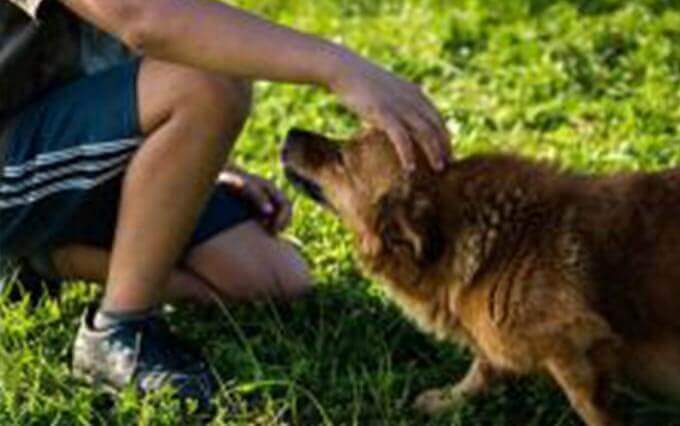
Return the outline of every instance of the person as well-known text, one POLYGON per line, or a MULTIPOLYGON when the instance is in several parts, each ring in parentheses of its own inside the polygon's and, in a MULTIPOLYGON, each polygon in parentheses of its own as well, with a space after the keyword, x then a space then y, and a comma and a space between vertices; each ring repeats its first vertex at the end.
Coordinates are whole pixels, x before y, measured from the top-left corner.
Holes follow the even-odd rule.
POLYGON ((332 91, 363 120, 387 132, 407 170, 414 168, 415 149, 422 150, 436 170, 445 167, 449 139, 441 116, 419 87, 395 76, 339 45, 265 21, 238 8, 207 0, 0 0, 0 248, 3 257, 15 259, 44 279, 80 278, 106 283, 99 306, 86 309, 73 348, 73 374, 114 391, 133 384, 142 394, 169 385, 181 396, 205 402, 216 391, 215 381, 202 357, 184 345, 170 330, 157 307, 181 299, 208 303, 215 294, 222 300, 295 299, 311 289, 307 266, 293 248, 275 236, 290 221, 291 209, 284 196, 267 180, 225 166, 225 161, 249 115, 253 80, 264 80, 315 85, 332 91))

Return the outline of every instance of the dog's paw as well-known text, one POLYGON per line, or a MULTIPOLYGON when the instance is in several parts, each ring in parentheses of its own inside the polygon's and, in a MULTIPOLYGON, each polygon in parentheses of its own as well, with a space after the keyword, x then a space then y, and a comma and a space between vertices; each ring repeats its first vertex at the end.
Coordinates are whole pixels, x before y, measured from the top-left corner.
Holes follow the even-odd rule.
POLYGON ((420 394, 415 400, 413 404, 413 409, 423 414, 433 416, 442 414, 456 407, 464 401, 464 397, 454 389, 450 388, 444 388, 440 389, 431 389, 420 394))

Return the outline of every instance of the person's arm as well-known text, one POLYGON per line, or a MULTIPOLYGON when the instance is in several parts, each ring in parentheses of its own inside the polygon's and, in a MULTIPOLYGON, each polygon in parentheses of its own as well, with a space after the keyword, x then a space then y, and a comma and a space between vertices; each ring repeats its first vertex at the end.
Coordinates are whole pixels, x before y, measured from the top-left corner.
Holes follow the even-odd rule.
POLYGON ((387 132, 406 166, 413 165, 413 142, 418 143, 436 168, 440 168, 447 157, 448 137, 442 118, 418 87, 402 80, 361 58, 343 47, 266 21, 239 9, 211 0, 60 0, 82 18, 115 35, 131 48, 148 56, 239 77, 297 83, 309 83, 325 87, 336 93, 346 105, 365 120, 387 132))

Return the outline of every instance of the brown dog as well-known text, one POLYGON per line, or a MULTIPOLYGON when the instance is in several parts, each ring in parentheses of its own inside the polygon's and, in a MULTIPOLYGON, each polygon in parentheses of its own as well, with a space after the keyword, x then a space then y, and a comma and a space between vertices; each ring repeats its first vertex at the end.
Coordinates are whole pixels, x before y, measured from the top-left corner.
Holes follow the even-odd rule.
POLYGON ((620 375, 663 395, 680 398, 680 169, 652 174, 636 173, 605 177, 565 174, 549 166, 506 155, 481 155, 454 162, 442 175, 431 173, 422 157, 416 173, 405 177, 390 144, 380 132, 367 132, 342 145, 321 136, 301 131, 291 131, 282 156, 288 175, 314 198, 338 214, 356 237, 360 258, 367 272, 375 276, 403 311, 423 329, 443 339, 468 345, 477 356, 466 377, 453 387, 428 391, 416 398, 415 407, 431 415, 446 410, 469 395, 484 391, 494 377, 543 371, 551 375, 588 426, 616 424, 606 405, 610 380, 620 375))

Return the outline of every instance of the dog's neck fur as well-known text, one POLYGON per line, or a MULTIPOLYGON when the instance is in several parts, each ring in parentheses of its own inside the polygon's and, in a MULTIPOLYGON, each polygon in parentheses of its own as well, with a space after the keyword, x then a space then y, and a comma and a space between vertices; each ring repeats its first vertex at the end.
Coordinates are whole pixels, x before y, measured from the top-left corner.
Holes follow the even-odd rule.
POLYGON ((501 258, 520 245, 528 227, 545 225, 549 221, 561 219, 544 217, 544 211, 559 211, 545 204, 552 202, 541 195, 541 187, 536 187, 536 173, 543 178, 554 173, 551 169, 511 157, 499 156, 472 157, 454 164, 443 174, 431 177, 430 181, 419 185, 420 196, 429 197, 438 222, 437 226, 444 239, 444 252, 431 262, 417 260, 412 252, 386 250, 378 256, 362 256, 364 266, 383 283, 384 288, 420 327, 444 339, 461 340, 456 309, 460 293, 474 285, 475 280, 501 258), (535 209, 541 203, 545 208, 535 209))
MULTIPOLYGON (((643 255, 648 242, 656 239, 655 235, 644 235, 651 231, 635 213, 625 188, 644 184, 661 192, 654 199, 673 198, 672 193, 659 182, 657 177, 641 174, 586 178, 560 172, 549 166, 509 156, 484 155, 454 163, 444 174, 433 176, 430 182, 419 186, 430 200, 436 213, 437 225, 445 241, 443 253, 434 262, 421 262, 408 250, 359 255, 366 269, 379 279, 385 289, 412 319, 423 329, 450 341, 456 324, 462 295, 474 290, 487 274, 495 274, 509 269, 515 260, 539 255, 575 282, 593 282, 585 296, 595 301, 608 291, 598 283, 614 282, 619 284, 633 280, 649 269, 650 259, 643 255), (615 229, 617 240, 611 240, 611 229, 615 229)), ((610 300, 608 304, 621 323, 631 307, 610 300)), ((650 195, 641 195, 638 204, 648 202, 650 195)))
POLYGON ((428 199, 435 214, 436 226, 446 242, 443 252, 430 259, 416 259, 412 253, 386 250, 379 256, 366 259, 370 270, 394 281, 404 281, 406 277, 417 275, 425 278, 443 267, 448 268, 447 262, 454 256, 460 264, 454 269, 459 275, 462 284, 469 284, 486 260, 490 259, 499 239, 519 236, 526 227, 535 225, 548 219, 542 213, 551 209, 557 200, 546 199, 541 188, 536 183, 539 173, 545 181, 545 176, 553 174, 553 170, 545 166, 526 162, 510 156, 481 156, 454 163, 447 171, 439 175, 431 175, 419 182, 414 190, 419 196, 428 199), (417 270, 417 274, 405 274, 397 265, 405 263, 417 270), (493 173, 488 173, 491 168, 495 169, 493 173))

